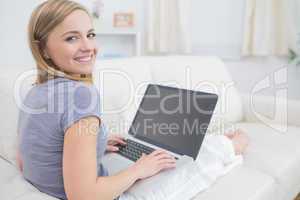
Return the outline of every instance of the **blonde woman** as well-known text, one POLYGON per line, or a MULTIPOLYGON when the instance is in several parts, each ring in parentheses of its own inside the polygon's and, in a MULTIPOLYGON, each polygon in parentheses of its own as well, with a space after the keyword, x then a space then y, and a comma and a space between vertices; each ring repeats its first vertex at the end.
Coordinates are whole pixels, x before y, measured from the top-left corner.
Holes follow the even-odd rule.
POLYGON ((48 0, 37 7, 32 14, 28 28, 29 43, 34 58, 36 62, 38 74, 36 84, 27 94, 24 103, 29 110, 20 109, 19 124, 19 144, 17 158, 19 165, 25 179, 42 192, 60 199, 81 200, 100 200, 117 198, 138 180, 149 177, 163 170, 175 167, 175 159, 165 151, 157 150, 150 154, 142 156, 137 162, 127 169, 114 176, 109 176, 105 167, 101 163, 101 158, 106 151, 118 151, 117 144, 127 145, 122 137, 114 136, 108 137, 101 121, 100 97, 92 82, 92 72, 97 52, 94 31, 91 18, 87 10, 76 2, 65 0, 48 0))
POLYGON ((128 169, 114 176, 108 176, 106 169, 99 161, 104 152, 117 150, 115 144, 125 144, 122 138, 116 136, 109 138, 107 143, 106 133, 101 122, 100 102, 99 95, 91 82, 91 74, 97 52, 95 41, 95 35, 90 15, 85 8, 75 2, 64 0, 50 0, 43 3, 34 10, 29 23, 29 44, 37 64, 38 72, 37 83, 26 96, 25 105, 35 111, 42 110, 38 112, 25 112, 21 108, 19 126, 20 142, 19 149, 20 153, 19 158, 22 162, 23 175, 29 182, 41 191, 58 198, 76 200, 91 199, 112 199, 116 198, 131 186, 136 180, 154 175, 161 170, 174 167, 175 163, 174 158, 163 151, 155 151, 151 155, 145 156, 128 169))

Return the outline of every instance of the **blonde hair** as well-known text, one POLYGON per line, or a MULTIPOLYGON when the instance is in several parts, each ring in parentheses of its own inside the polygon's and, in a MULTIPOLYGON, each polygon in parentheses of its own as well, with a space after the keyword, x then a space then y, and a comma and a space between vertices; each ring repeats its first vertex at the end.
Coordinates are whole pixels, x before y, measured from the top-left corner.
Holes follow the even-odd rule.
POLYGON ((81 5, 75 2, 68 0, 48 0, 38 6, 32 13, 28 27, 28 35, 29 45, 33 56, 35 60, 37 65, 37 69, 38 73, 36 82, 37 84, 42 83, 54 78, 59 77, 65 77, 74 80, 83 81, 92 83, 92 74, 82 74, 79 76, 70 75, 58 69, 60 68, 54 64, 51 59, 45 57, 44 53, 44 49, 50 32, 66 18, 71 13, 76 10, 81 10, 86 12, 90 16, 89 11, 81 5))

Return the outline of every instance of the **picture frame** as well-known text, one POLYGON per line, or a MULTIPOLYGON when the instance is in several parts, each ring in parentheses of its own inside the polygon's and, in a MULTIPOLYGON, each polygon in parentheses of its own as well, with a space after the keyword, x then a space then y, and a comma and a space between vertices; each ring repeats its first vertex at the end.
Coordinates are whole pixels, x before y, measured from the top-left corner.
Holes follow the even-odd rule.
POLYGON ((134 13, 124 12, 118 12, 120 13, 115 13, 113 17, 113 23, 114 27, 120 27, 129 28, 134 27, 134 13))

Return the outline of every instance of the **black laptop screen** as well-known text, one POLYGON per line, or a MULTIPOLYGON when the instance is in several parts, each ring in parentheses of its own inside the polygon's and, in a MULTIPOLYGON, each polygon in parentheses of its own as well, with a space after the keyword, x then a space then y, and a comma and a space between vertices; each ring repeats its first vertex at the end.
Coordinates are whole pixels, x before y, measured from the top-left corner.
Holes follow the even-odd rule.
POLYGON ((187 90, 151 84, 147 88, 147 89, 128 133, 137 138, 181 155, 187 155, 196 159, 213 112, 217 101, 217 95, 208 93, 187 90))

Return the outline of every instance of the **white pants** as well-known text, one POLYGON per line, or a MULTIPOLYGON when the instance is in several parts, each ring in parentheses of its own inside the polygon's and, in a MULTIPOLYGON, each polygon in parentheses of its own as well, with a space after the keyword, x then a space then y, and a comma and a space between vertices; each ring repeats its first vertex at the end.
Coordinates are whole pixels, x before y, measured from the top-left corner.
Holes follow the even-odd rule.
POLYGON ((188 200, 206 189, 220 177, 227 173, 236 166, 242 163, 242 156, 236 156, 234 150, 231 140, 222 135, 207 135, 204 140, 197 158, 195 162, 190 163, 180 169, 176 169, 169 173, 166 179, 158 183, 148 190, 146 191, 139 191, 132 189, 130 189, 120 196, 120 200, 135 200, 139 199, 146 200, 188 200))

